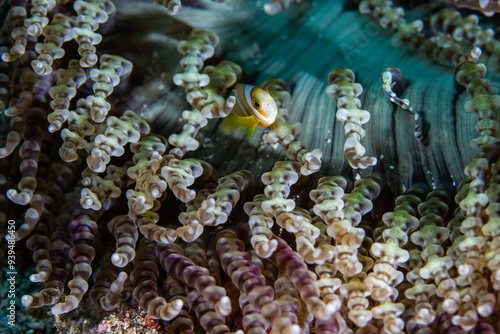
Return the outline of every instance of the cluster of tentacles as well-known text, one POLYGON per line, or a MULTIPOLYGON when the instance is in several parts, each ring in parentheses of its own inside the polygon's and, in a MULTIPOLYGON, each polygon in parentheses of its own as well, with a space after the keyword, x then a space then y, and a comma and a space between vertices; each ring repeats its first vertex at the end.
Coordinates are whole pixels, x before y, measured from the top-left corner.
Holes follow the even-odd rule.
MULTIPOLYGON (((87 297, 101 310, 111 311, 137 304, 153 318, 163 320, 168 333, 265 333, 272 329, 273 333, 336 333, 352 331, 359 333, 454 333, 473 330, 483 333, 498 333, 500 286, 500 148, 498 124, 500 101, 486 78, 486 66, 478 62, 481 55, 494 65, 500 58, 500 44, 489 30, 481 30, 474 17, 462 18, 459 13, 447 10, 435 14, 430 22, 438 37, 429 39, 422 33, 423 21, 406 22, 403 11, 389 1, 367 0, 359 3, 359 10, 393 33, 393 44, 406 46, 454 66, 457 90, 471 96, 464 109, 477 116, 477 138, 471 142, 478 154, 465 166, 465 178, 456 187, 449 184, 413 184, 402 192, 389 186, 388 176, 376 172, 377 157, 368 155, 362 143, 366 130, 362 126, 370 121, 370 112, 361 108, 363 88, 350 68, 332 68, 325 93, 336 101, 336 117, 345 130, 343 153, 350 169, 367 171, 353 179, 339 175, 321 175, 323 152, 300 141, 301 123, 289 121, 290 88, 282 79, 271 79, 259 85, 273 96, 279 108, 276 122, 262 136, 261 145, 281 148, 284 155, 272 162, 272 167, 259 174, 237 168, 223 176, 202 157, 211 148, 199 140, 206 125, 228 115, 235 101, 227 98, 230 88, 243 77, 239 64, 224 60, 205 65, 220 46, 218 35, 205 29, 191 29, 190 35, 176 43, 181 62, 171 80, 184 90, 190 110, 166 110, 182 117, 182 127, 163 134, 153 132, 149 123, 135 111, 119 107, 116 91, 133 70, 133 63, 119 55, 101 54, 94 47, 102 41, 98 28, 116 12, 112 1, 80 0, 72 2, 12 0, 2 34, 11 36, 11 48, 3 47, 0 80, 0 167, 0 227, 15 221, 16 229, 5 238, 31 250, 36 267, 29 281, 44 284, 40 290, 21 296, 20 303, 26 308, 50 307, 51 313, 61 318, 86 305, 87 297)), ((402 95, 406 84, 400 70, 391 67, 382 73, 384 98, 414 116, 415 144, 425 150, 430 142, 421 115, 402 95)), ((274 1, 264 9, 274 15, 294 2, 274 1)), ((180 10, 180 1, 165 3, 171 16, 180 10)))

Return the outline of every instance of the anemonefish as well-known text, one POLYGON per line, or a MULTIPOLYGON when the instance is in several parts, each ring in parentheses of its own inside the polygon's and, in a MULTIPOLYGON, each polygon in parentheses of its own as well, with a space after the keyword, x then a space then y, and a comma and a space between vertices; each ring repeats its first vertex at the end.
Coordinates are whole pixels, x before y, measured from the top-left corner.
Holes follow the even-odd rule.
POLYGON ((221 128, 226 131, 245 134, 247 137, 251 137, 255 131, 258 125, 265 127, 270 126, 276 119, 278 109, 275 101, 267 90, 247 84, 237 84, 231 94, 236 100, 232 110, 225 118, 221 128))

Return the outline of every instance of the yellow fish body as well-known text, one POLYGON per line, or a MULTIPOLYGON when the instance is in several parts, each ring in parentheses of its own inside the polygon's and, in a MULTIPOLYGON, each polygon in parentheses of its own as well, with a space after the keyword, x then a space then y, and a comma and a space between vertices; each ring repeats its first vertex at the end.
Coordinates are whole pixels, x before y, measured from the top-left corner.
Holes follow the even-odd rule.
POLYGON ((231 94, 236 100, 235 104, 229 115, 225 117, 222 127, 223 130, 231 132, 243 133, 248 137, 252 136, 258 125, 265 127, 270 126, 276 119, 278 109, 275 101, 272 97, 269 92, 261 88, 246 84, 237 84, 231 94))

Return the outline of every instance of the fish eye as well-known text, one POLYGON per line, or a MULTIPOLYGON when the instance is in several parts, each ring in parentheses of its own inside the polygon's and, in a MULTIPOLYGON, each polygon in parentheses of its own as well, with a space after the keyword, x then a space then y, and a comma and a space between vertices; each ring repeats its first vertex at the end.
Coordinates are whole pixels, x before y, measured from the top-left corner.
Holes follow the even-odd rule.
POLYGON ((261 106, 261 104, 257 101, 253 101, 253 106, 256 108, 260 108, 261 106))

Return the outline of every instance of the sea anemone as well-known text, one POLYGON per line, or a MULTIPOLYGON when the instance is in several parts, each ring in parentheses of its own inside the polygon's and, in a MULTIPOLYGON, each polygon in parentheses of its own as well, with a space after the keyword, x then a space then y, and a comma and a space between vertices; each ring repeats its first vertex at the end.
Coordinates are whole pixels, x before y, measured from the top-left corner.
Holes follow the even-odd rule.
POLYGON ((38 1, 12 0, 4 4, 0 70, 0 224, 2 236, 2 332, 110 332, 131 331, 178 333, 351 333, 455 333, 466 331, 497 334, 500 281, 499 171, 499 94, 500 43, 495 39, 495 13, 500 11, 494 1, 411 1, 399 4, 383 0, 339 1, 185 1, 178 0, 147 2, 116 0, 38 1), (235 105, 230 92, 238 82, 263 88, 273 97, 279 110, 273 125, 258 129, 251 138, 223 131, 221 124, 235 105))

